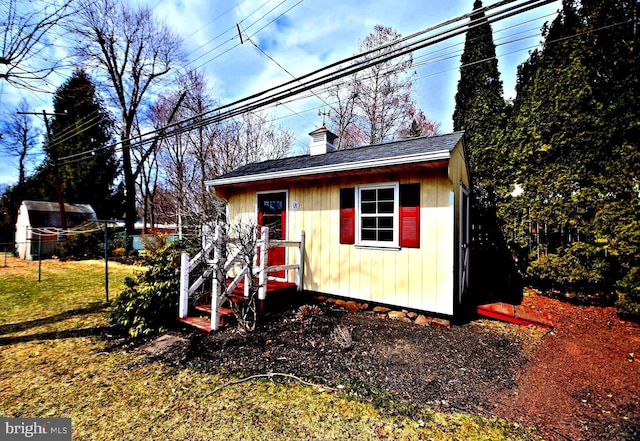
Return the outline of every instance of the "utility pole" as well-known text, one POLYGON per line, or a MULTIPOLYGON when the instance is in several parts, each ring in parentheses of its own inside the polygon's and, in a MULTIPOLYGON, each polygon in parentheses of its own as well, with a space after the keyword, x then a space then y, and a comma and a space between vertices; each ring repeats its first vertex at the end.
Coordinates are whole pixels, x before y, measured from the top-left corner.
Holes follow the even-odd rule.
POLYGON ((59 206, 61 222, 61 228, 66 231, 66 215, 64 205, 64 201, 62 193, 59 175, 58 160, 57 147, 52 142, 52 137, 46 111, 42 111, 47 133, 47 149, 53 162, 54 180, 59 206))
MULTIPOLYGON (((53 163, 54 185, 55 185, 59 206, 61 225, 62 230, 66 230, 66 215, 64 206, 64 202, 59 175, 57 147, 56 148, 52 141, 52 136, 48 119, 48 115, 44 109, 42 115, 44 119, 47 134, 45 151, 47 151, 53 163)), ((33 112, 17 112, 18 114, 35 115, 40 115, 39 113, 33 112)), ((66 114, 60 114, 54 113, 53 116, 66 116, 66 114)))

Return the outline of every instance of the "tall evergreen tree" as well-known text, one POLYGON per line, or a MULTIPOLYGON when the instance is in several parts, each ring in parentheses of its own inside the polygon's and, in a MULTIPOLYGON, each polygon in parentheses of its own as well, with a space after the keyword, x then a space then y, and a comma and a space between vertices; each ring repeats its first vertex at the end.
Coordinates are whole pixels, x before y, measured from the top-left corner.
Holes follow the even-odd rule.
POLYGON ((453 116, 454 130, 465 132, 465 142, 472 185, 471 200, 471 221, 474 226, 470 259, 472 263, 470 286, 475 292, 474 297, 480 295, 489 297, 481 300, 512 300, 521 293, 515 268, 506 250, 496 218, 496 187, 505 187, 508 164, 504 160, 506 148, 504 141, 507 108, 503 98, 503 90, 491 28, 480 0, 475 0, 461 58, 460 78, 455 99, 456 104, 453 116))
POLYGON ((77 161, 62 161, 59 170, 61 186, 65 202, 76 203, 86 203, 92 205, 99 217, 121 216, 118 203, 114 198, 114 183, 118 175, 118 164, 115 155, 115 148, 111 145, 113 126, 113 120, 103 105, 89 76, 82 70, 77 70, 57 91, 54 98, 54 116, 51 126, 51 138, 48 150, 49 154, 63 157, 91 151, 91 156, 80 156, 77 161))
POLYGON ((631 0, 604 2, 584 0, 580 3, 565 0, 561 13, 545 31, 545 42, 542 49, 531 54, 530 59, 519 68, 516 98, 508 132, 508 141, 515 170, 511 180, 520 186, 522 193, 501 207, 501 215, 512 232, 516 243, 529 253, 528 275, 547 285, 586 292, 619 290, 628 311, 640 317, 640 294, 637 281, 640 277, 640 222, 638 218, 640 157, 638 153, 639 125, 637 47, 637 3, 631 0))
POLYGON ((460 78, 455 99, 455 110, 453 116, 453 125, 455 131, 464 131, 471 172, 474 183, 478 188, 477 194, 482 193, 484 187, 493 186, 500 183, 498 171, 503 168, 501 162, 504 151, 503 138, 506 119, 506 109, 503 96, 503 88, 497 61, 491 26, 486 19, 481 0, 475 0, 461 60, 460 78))

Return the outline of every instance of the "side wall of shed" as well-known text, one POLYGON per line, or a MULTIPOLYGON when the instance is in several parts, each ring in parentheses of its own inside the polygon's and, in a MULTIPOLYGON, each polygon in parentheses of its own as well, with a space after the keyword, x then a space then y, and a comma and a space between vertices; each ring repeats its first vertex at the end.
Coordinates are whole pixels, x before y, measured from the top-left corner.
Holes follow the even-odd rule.
POLYGON ((15 235, 15 239, 18 256, 22 259, 31 260, 31 233, 29 229, 30 225, 28 214, 28 211, 24 204, 21 204, 18 212, 15 235))
POLYGON ((469 228, 469 226, 465 226, 462 216, 461 209, 462 205, 462 185, 469 192, 471 191, 470 186, 470 181, 467 164, 466 156, 463 143, 459 142, 452 152, 448 168, 448 173, 451 183, 454 195, 453 208, 454 211, 455 227, 453 238, 453 244, 455 283, 454 287, 455 297, 455 303, 459 304, 461 299, 465 293, 460 293, 461 282, 460 278, 465 276, 461 267, 463 260, 460 253, 465 253, 461 241, 461 228, 469 228))

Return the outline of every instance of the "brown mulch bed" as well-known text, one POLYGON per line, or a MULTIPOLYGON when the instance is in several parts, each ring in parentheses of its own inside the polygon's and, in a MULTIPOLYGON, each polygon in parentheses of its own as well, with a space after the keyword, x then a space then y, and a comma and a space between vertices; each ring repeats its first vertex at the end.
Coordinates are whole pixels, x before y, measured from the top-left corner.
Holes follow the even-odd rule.
POLYGON ((178 332, 189 339, 189 344, 161 355, 163 360, 209 371, 226 371, 238 376, 272 373, 294 374, 312 382, 334 386, 343 385, 347 391, 373 400, 383 405, 391 401, 399 401, 409 404, 425 404, 437 410, 494 416, 525 425, 538 427, 539 434, 549 440, 631 440, 640 439, 640 325, 619 320, 613 308, 575 306, 542 296, 525 296, 524 304, 549 313, 555 326, 552 332, 542 328, 526 327, 487 320, 475 320, 448 328, 424 327, 411 323, 385 319, 371 312, 351 312, 329 305, 320 305, 321 313, 304 318, 297 314, 297 305, 275 311, 268 315, 265 323, 252 333, 242 332, 232 325, 208 336, 198 332, 178 332), (336 325, 348 328, 353 340, 348 348, 336 335, 336 325))

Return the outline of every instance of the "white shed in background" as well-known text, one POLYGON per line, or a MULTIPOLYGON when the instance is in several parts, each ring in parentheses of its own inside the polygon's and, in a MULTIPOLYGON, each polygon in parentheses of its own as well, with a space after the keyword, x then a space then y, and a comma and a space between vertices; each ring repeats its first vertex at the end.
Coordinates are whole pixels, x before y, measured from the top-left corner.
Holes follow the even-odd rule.
MULTIPOLYGON (((61 238, 62 226, 59 204, 51 202, 25 200, 21 204, 18 212, 15 235, 16 248, 20 258, 28 260, 37 259, 39 246, 41 245, 41 257, 50 257, 55 254, 58 242, 61 238), (38 233, 33 234, 35 229, 41 229, 45 231, 40 245, 40 238, 38 233)), ((96 213, 89 204, 64 204, 66 224, 67 228, 71 228, 87 222, 97 220, 96 213)))

